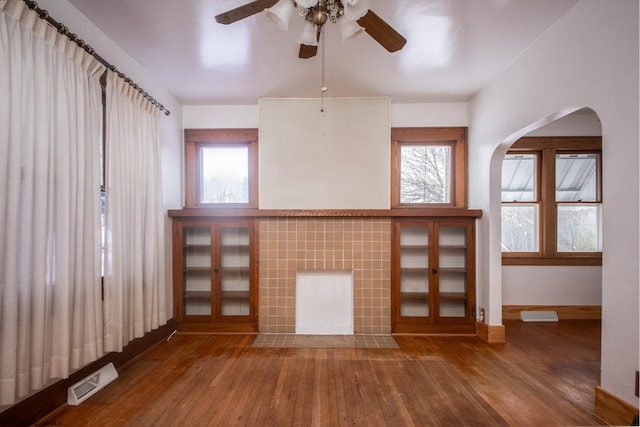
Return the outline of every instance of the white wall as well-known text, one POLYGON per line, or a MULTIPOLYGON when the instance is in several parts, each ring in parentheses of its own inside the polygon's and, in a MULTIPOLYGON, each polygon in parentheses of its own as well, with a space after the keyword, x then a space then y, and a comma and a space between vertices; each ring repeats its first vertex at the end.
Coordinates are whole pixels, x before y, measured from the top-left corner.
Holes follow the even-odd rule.
POLYGON ((601 386, 609 392, 637 406, 639 400, 634 396, 635 372, 638 368, 639 326, 638 306, 639 298, 639 187, 638 74, 638 0, 619 0, 614 2, 597 0, 582 0, 552 26, 496 80, 477 94, 469 103, 469 155, 477 161, 469 162, 470 182, 470 205, 484 209, 486 214, 480 222, 478 233, 480 261, 479 266, 480 304, 487 309, 487 320, 492 324, 501 324, 502 286, 502 272, 500 246, 500 177, 502 159, 508 146, 519 137, 553 120, 584 106, 592 108, 601 119, 603 142, 603 192, 606 196, 603 209, 602 330, 601 386))
MULTIPOLYGON (((100 56, 115 66, 155 98, 171 112, 170 116, 160 115, 159 122, 159 130, 161 158, 163 171, 163 201, 165 209, 181 208, 182 192, 182 165, 181 161, 182 153, 182 105, 167 90, 154 79, 136 62, 83 15, 67 0, 39 0, 38 3, 41 8, 49 11, 50 16, 69 27, 70 31, 76 34, 88 44, 92 46, 100 56)), ((165 249, 167 313, 168 318, 172 317, 173 309, 171 239, 171 224, 167 216, 165 228, 166 232, 165 249)))
POLYGON ((504 305, 601 305, 602 300, 601 271, 601 266, 582 266, 578 267, 570 266, 504 266, 502 270, 502 301, 504 305))
POLYGON ((468 103, 417 103, 413 104, 391 104, 391 127, 464 127, 468 125, 467 116, 468 103))
POLYGON ((324 109, 319 99, 266 98, 260 99, 259 154, 259 206, 265 209, 388 209, 390 205, 390 106, 388 97, 372 98, 324 98, 324 109))
MULTIPOLYGON (((431 103, 397 104, 391 103, 391 127, 425 127, 429 126, 440 127, 454 127, 467 126, 467 103, 431 103)), ((225 106, 213 105, 183 106, 183 125, 184 129, 197 128, 257 128, 259 124, 259 109, 257 105, 225 106)))
POLYGON ((257 104, 255 105, 242 105, 222 106, 218 105, 204 106, 184 106, 182 110, 183 118, 183 125, 184 129, 206 129, 243 128, 258 128, 259 124, 259 109, 257 104))
POLYGON ((558 137, 565 136, 602 136, 602 129, 600 120, 596 113, 589 108, 580 110, 551 122, 546 125, 534 130, 525 136, 539 137, 550 136, 558 137))

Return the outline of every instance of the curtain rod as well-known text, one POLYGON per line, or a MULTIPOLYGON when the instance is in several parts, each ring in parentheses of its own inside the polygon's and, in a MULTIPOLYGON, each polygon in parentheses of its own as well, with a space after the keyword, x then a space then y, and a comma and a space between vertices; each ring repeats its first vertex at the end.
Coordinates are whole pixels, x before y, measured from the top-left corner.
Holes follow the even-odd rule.
POLYGON ((33 10, 38 14, 39 18, 45 20, 53 26, 59 32, 83 49, 110 70, 115 73, 127 83, 139 92, 163 113, 168 116, 170 115, 170 111, 167 109, 153 97, 123 73, 118 70, 115 65, 112 65, 103 58, 89 45, 84 42, 84 40, 78 38, 78 35, 70 32, 68 27, 52 18, 47 11, 40 8, 34 0, 23 0, 29 9, 33 10))

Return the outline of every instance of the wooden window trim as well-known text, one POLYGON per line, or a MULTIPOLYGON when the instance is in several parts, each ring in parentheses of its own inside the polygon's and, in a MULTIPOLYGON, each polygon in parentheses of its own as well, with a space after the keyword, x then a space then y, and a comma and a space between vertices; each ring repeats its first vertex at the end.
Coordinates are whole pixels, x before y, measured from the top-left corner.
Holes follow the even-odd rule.
POLYGON ((184 133, 185 149, 185 208, 221 208, 225 209, 250 208, 258 209, 259 198, 258 149, 258 129, 185 129, 184 133), (247 146, 249 150, 249 203, 200 203, 198 195, 200 191, 201 179, 201 172, 198 160, 198 152, 201 147, 216 145, 236 145, 238 144, 247 146))
POLYGON ((502 265, 562 265, 575 266, 602 265, 602 252, 595 252, 591 253, 581 252, 570 253, 557 251, 557 211, 558 203, 555 199, 555 172, 556 154, 580 154, 597 152, 599 156, 598 169, 598 201, 593 203, 602 203, 602 138, 598 136, 588 136, 584 137, 524 137, 514 143, 507 154, 538 154, 539 158, 537 170, 536 185, 537 201, 540 205, 539 244, 539 252, 502 252, 502 265))
POLYGON ((391 208, 417 208, 421 209, 433 207, 460 208, 467 208, 467 151, 466 147, 467 141, 467 127, 404 127, 402 128, 391 128, 391 208), (452 170, 451 199, 450 203, 439 204, 433 203, 400 203, 400 151, 401 145, 417 144, 450 145, 452 149, 452 170))

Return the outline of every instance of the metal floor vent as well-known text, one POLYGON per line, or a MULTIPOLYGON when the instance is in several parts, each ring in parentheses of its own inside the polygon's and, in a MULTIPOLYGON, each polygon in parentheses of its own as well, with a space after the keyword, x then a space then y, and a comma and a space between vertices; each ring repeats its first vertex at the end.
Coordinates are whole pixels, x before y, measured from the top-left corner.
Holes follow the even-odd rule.
POLYGON ((74 406, 78 405, 96 393, 118 377, 118 374, 112 362, 80 381, 69 387, 67 395, 67 403, 74 406))
POLYGON ((556 311, 520 311, 520 317, 521 321, 526 322, 558 322, 559 320, 556 311))

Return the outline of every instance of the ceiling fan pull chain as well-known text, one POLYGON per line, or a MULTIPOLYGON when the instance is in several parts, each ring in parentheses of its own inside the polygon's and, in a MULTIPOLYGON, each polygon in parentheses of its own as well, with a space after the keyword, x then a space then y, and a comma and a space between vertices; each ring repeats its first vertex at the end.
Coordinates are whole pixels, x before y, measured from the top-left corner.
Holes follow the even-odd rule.
POLYGON ((322 53, 321 51, 322 56, 321 61, 322 59, 321 78, 321 107, 320 111, 324 113, 325 112, 324 103, 324 94, 327 90, 325 78, 325 31, 322 31, 321 35, 322 37, 321 44, 322 42, 322 53))

